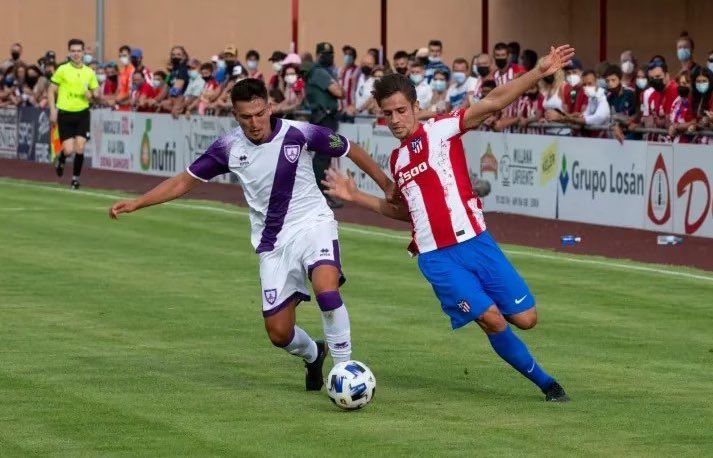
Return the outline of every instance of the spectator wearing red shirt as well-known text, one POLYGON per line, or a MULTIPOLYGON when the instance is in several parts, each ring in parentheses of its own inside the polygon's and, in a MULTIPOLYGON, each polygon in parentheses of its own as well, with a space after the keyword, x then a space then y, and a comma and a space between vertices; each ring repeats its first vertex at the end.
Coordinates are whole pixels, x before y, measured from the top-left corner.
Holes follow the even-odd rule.
POLYGON ((339 100, 339 110, 349 117, 353 117, 355 113, 355 95, 360 73, 360 69, 356 64, 356 60, 357 54, 356 49, 349 45, 342 47, 344 65, 339 69, 338 76, 338 80, 344 91, 345 97, 339 100))
POLYGON ((132 64, 135 70, 136 71, 140 71, 144 77, 145 80, 150 86, 153 78, 152 72, 143 64, 143 54, 141 49, 137 48, 132 48, 130 55, 131 66, 132 64))
POLYGON ((675 80, 677 88, 678 97, 673 101, 670 113, 668 116, 669 122, 668 130, 669 140, 675 143, 691 143, 697 124, 696 119, 691 108, 691 78, 685 72, 678 75, 675 80))
POLYGON ((520 57, 520 62, 525 72, 527 72, 533 69, 537 63, 538 59, 538 56, 536 52, 530 49, 525 49, 520 57))
POLYGON ((277 114, 285 115, 289 118, 293 112, 301 107, 305 97, 305 84, 300 75, 300 66, 297 64, 288 64, 283 67, 282 79, 284 83, 282 90, 285 99, 277 105, 273 111, 277 114))
POLYGON ((268 90, 279 89, 281 82, 280 77, 282 70, 282 62, 287 56, 284 52, 277 50, 272 53, 272 54, 268 61, 272 63, 272 68, 274 72, 269 79, 268 86, 268 90))
POLYGON ((113 62, 109 62, 105 67, 105 73, 106 77, 105 81, 102 85, 100 90, 101 104, 104 106, 113 108, 116 103, 116 97, 118 86, 118 74, 116 66, 113 62))
POLYGON ((493 55, 496 68, 493 78, 498 86, 513 80, 518 75, 524 72, 524 69, 517 64, 510 61, 508 47, 505 43, 499 42, 494 47, 493 55))
POLYGON ((206 115, 207 110, 211 109, 211 104, 215 102, 222 92, 221 84, 218 82, 213 73, 213 66, 209 63, 205 63, 201 65, 200 70, 201 78, 206 82, 198 104, 198 112, 201 116, 206 115))
POLYGON ((564 85, 562 98, 566 113, 573 113, 582 112, 587 102, 587 97, 583 90, 582 77, 582 64, 578 59, 574 58, 569 64, 564 67, 566 85, 564 85))
MULTIPOLYGON (((698 67, 692 74, 691 98, 690 103, 690 111, 691 115, 695 121, 695 125, 689 129, 691 133, 701 129, 711 129, 711 119, 713 116, 713 73, 707 67, 698 67)), ((692 139, 693 142, 706 144, 710 143, 711 138, 707 136, 697 135, 692 139)))
MULTIPOLYGON (((509 131, 511 128, 520 127, 524 133, 528 125, 541 119, 543 112, 543 105, 544 97, 540 92, 538 86, 534 85, 523 94, 515 103, 511 105, 512 108, 504 110, 502 116, 494 125, 493 131, 509 131)), ((540 133, 538 132, 528 132, 531 133, 540 133)))
POLYGON ((247 77, 257 79, 264 81, 264 76, 259 70, 259 63, 260 57, 259 53, 255 50, 249 50, 246 54, 246 61, 247 77))
POLYGON ((131 100, 131 105, 134 111, 144 112, 155 111, 155 107, 151 108, 149 105, 148 100, 155 98, 156 90, 151 83, 146 82, 145 77, 142 71, 136 70, 132 76, 132 86, 130 98, 131 100))

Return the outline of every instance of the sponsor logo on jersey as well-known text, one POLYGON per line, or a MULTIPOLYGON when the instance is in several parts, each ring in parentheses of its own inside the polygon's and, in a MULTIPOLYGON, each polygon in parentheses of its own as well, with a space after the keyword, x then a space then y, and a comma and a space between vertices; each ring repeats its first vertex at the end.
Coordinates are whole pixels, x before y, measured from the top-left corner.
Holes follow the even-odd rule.
POLYGON ((462 300, 457 304, 459 309, 464 313, 469 313, 471 309, 471 308, 469 304, 466 300, 462 300))
POLYGON ((398 186, 400 187, 414 179, 418 175, 424 172, 428 169, 428 165, 425 161, 414 166, 409 169, 403 169, 398 172, 398 186))
POLYGON ((410 143, 411 148, 414 153, 419 153, 423 150, 421 137, 416 139, 412 140, 410 143))
POLYGON ((335 149, 339 149, 343 148, 344 144, 344 143, 342 139, 339 135, 335 134, 331 134, 329 135, 330 145, 329 143, 330 148, 335 149))

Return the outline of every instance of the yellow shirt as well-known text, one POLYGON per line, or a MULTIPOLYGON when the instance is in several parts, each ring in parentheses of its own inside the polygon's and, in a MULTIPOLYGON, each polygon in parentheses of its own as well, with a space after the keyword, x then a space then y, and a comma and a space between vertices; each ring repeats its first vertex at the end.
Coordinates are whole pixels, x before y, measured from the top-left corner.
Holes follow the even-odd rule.
POLYGON ((98 82, 94 71, 89 67, 83 64, 81 68, 74 67, 70 61, 59 66, 51 77, 51 82, 58 86, 58 93, 56 105, 59 110, 74 112, 82 111, 89 108, 89 102, 86 97, 86 92, 98 88, 98 82))

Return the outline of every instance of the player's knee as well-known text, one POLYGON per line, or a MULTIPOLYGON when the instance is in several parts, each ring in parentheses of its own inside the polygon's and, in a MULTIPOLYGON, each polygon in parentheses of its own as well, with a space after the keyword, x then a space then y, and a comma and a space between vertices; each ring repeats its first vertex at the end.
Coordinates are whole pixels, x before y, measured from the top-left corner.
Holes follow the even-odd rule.
POLYGON ((268 336, 272 344, 277 347, 283 348, 290 344, 294 336, 294 327, 280 326, 272 326, 267 328, 268 336))
POLYGON ((537 313, 532 313, 519 318, 514 323, 519 329, 526 330, 531 329, 535 327, 537 323, 537 313))
POLYGON ((507 322, 501 312, 494 306, 492 306, 482 315, 478 318, 477 322, 487 334, 499 333, 505 330, 507 326, 507 322))
POLYGON ((337 309, 343 305, 342 299, 338 290, 334 290, 332 291, 327 291, 316 294, 316 299, 319 307, 322 312, 328 312, 337 309))

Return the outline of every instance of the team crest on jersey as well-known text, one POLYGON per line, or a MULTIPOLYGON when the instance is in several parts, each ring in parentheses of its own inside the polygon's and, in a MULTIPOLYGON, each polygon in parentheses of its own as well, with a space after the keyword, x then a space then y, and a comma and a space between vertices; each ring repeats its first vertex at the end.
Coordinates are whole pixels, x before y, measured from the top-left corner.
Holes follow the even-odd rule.
POLYGON ((464 300, 461 300, 457 305, 460 310, 465 313, 469 313, 471 309, 470 306, 468 302, 464 300))
POLYGON ((416 138, 418 139, 415 139, 410 142, 412 151, 415 153, 419 153, 421 152, 423 148, 422 146, 422 142, 421 138, 416 138))
POLYGON ((285 145, 283 148, 283 152, 286 159, 292 163, 296 162, 299 157, 301 149, 299 145, 285 145))
POLYGON ((276 289, 267 289, 269 290, 264 290, 264 295, 266 300, 270 305, 274 304, 277 298, 277 294, 276 289))

